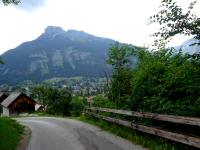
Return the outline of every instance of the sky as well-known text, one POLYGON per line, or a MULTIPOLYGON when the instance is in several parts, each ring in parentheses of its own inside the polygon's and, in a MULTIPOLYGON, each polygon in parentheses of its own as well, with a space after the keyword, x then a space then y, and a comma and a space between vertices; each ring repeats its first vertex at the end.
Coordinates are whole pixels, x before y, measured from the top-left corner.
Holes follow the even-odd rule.
MULTIPOLYGON (((149 46, 153 44, 154 38, 150 35, 159 30, 157 25, 147 25, 149 17, 157 12, 160 4, 160 0, 21 0, 21 3, 16 6, 14 5, 4 6, 1 2, 0 7, 0 54, 1 54, 8 50, 16 47, 22 43, 26 41, 30 41, 36 39, 39 35, 43 33, 45 28, 48 26, 59 26, 66 30, 73 29, 87 32, 96 36, 102 37, 109 38, 122 42, 132 44, 139 46, 149 46)), ((189 37, 178 36, 169 44, 174 45, 179 45, 189 37)), ((183 1, 187 2, 187 0, 179 0, 185 5, 183 1)))

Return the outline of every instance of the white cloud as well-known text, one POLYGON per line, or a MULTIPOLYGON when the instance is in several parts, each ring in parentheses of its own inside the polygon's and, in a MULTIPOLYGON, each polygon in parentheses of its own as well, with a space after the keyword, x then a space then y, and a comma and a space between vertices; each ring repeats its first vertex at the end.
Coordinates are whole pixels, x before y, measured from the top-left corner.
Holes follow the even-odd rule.
MULTIPOLYGON (((45 5, 41 4, 41 6, 36 4, 34 11, 24 11, 24 9, 19 9, 13 6, 0 6, 0 48, 0 53, 3 53, 4 51, 17 46, 23 42, 35 39, 43 32, 46 26, 50 25, 61 26, 66 30, 70 29, 83 30, 86 32, 99 36, 110 38, 123 42, 130 43, 141 46, 150 44, 153 40, 148 36, 157 30, 157 26, 148 26, 147 23, 148 18, 155 13, 160 3, 160 0, 92 0, 45 0, 45 5)), ((29 1, 25 2, 28 4, 29 1)))
POLYGON ((25 0, 20 0, 20 4, 14 6, 17 8, 27 11, 32 11, 44 6, 45 4, 45 0, 27 0, 29 1, 25 0))

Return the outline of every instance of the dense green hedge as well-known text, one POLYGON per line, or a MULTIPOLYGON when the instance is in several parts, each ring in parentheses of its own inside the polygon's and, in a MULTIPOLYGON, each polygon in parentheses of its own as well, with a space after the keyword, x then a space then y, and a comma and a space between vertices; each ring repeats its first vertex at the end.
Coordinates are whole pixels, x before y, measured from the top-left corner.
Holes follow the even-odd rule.
POLYGON ((86 104, 86 99, 84 97, 76 96, 74 97, 73 97, 71 102, 70 103, 70 111, 72 116, 80 116, 82 113, 86 104))
POLYGON ((116 104, 112 101, 110 100, 106 97, 102 95, 96 95, 93 99, 93 103, 91 104, 95 107, 99 107, 110 108, 116 108, 116 104))

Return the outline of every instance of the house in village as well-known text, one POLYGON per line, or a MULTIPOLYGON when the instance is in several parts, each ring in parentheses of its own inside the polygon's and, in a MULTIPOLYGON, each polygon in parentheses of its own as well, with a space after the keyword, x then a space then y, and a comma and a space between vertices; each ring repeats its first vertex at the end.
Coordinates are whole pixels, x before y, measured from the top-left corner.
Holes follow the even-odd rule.
POLYGON ((9 94, 4 92, 0 92, 0 103, 2 103, 9 95, 9 94))
MULTIPOLYGON (((6 99, 9 95, 8 93, 0 92, 0 104, 6 99)), ((0 114, 2 113, 2 106, 0 105, 0 114)))
POLYGON ((35 107, 35 111, 44 111, 45 109, 45 108, 42 104, 36 103, 35 107))
POLYGON ((3 115, 6 116, 15 116, 21 113, 30 113, 35 111, 35 107, 36 103, 34 100, 22 93, 10 93, 12 94, 8 94, 10 95, 2 101, 1 104, 3 108, 3 115))

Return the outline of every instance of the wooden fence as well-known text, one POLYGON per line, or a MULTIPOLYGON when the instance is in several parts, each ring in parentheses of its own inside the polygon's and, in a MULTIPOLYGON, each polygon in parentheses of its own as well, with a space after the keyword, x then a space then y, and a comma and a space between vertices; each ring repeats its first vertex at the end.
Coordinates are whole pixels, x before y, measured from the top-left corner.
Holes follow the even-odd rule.
POLYGON ((137 112, 131 111, 112 109, 105 108, 89 107, 85 108, 87 109, 86 113, 91 116, 108 121, 116 124, 121 125, 132 128, 139 131, 154 135, 171 140, 182 143, 188 145, 198 148, 200 148, 200 137, 195 136, 191 135, 188 135, 165 130, 157 127, 148 126, 139 124, 136 122, 132 121, 132 122, 124 120, 114 118, 107 116, 101 115, 95 112, 107 112, 111 113, 124 115, 141 118, 146 118, 151 119, 168 122, 180 124, 195 126, 200 127, 200 118, 188 117, 180 116, 168 115, 164 115, 152 113, 137 112))

